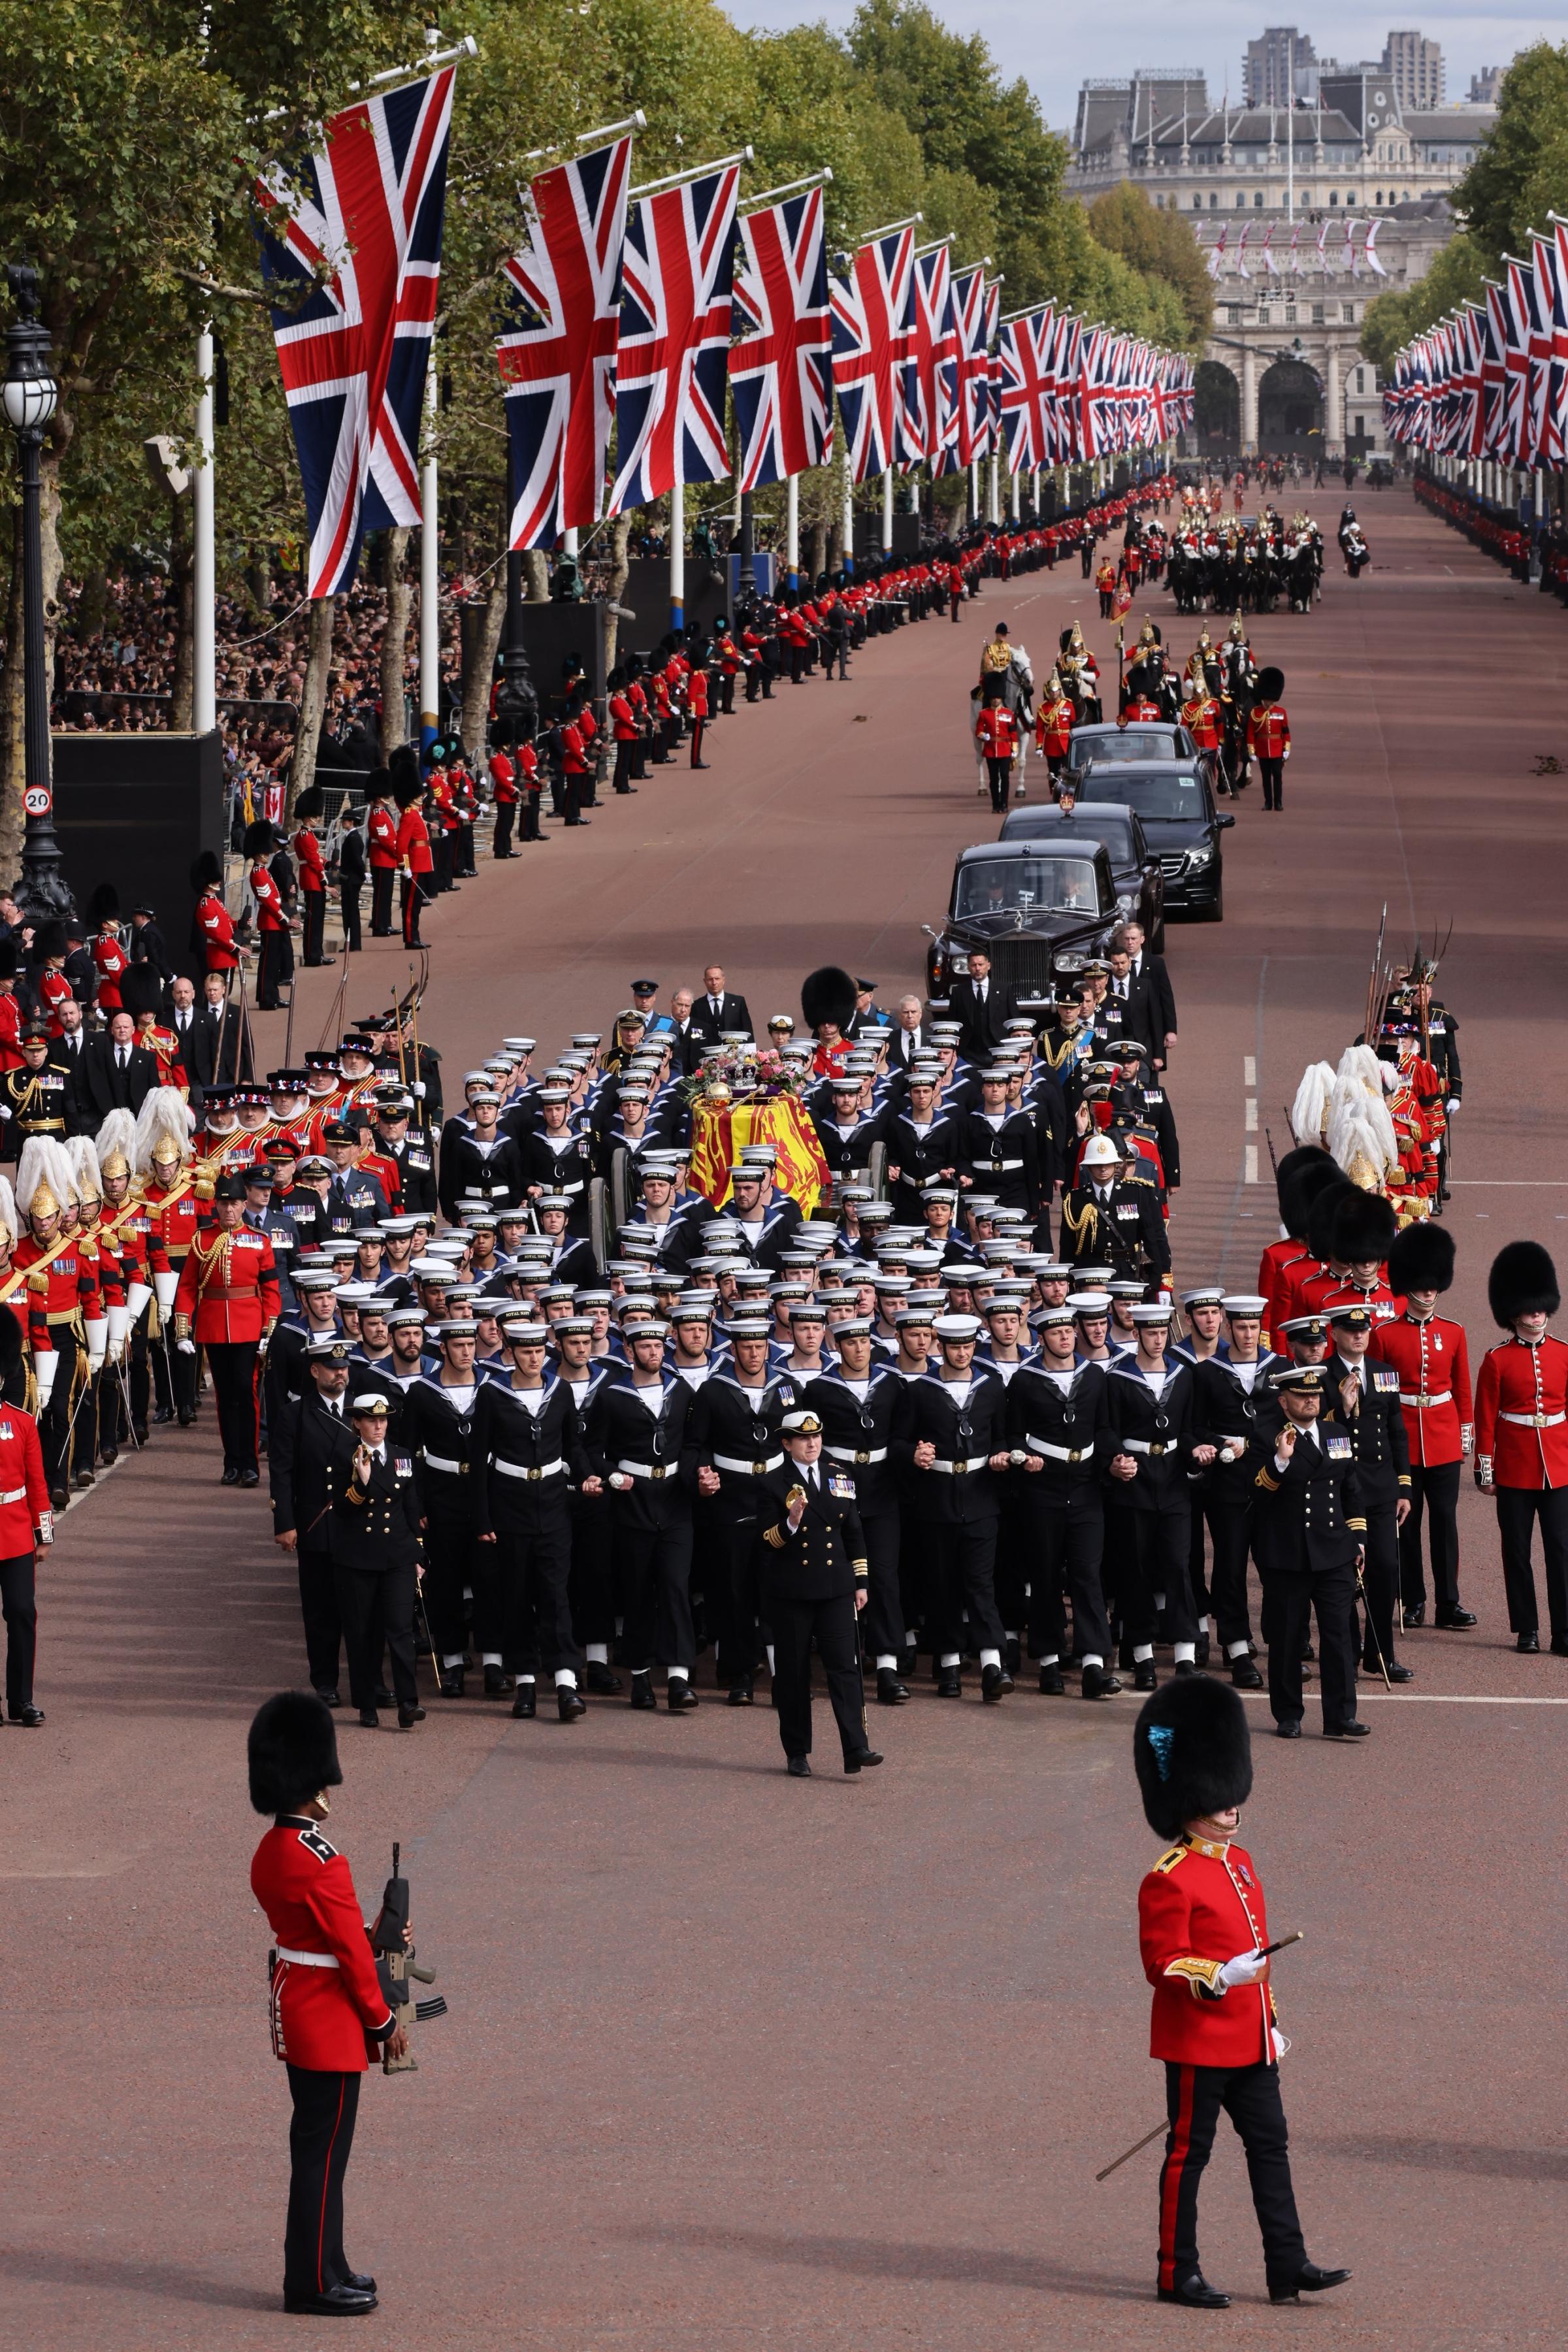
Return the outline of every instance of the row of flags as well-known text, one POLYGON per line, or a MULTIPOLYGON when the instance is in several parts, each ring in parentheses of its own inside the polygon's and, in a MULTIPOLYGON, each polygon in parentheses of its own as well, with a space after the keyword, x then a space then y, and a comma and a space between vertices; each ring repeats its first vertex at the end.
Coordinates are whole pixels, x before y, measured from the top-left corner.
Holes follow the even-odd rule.
POLYGON ((1547 232, 1530 232, 1528 257, 1503 257, 1504 278, 1485 280, 1484 300, 1468 302, 1412 341, 1397 354, 1384 396, 1384 422, 1391 437, 1412 449, 1465 459, 1493 459, 1513 468, 1562 467, 1568 454, 1568 222, 1552 213, 1547 232))
MULTIPOLYGON (((725 398, 733 403, 742 488, 754 490, 827 462, 836 394, 854 480, 924 464, 940 476, 1005 448, 1014 471, 1098 457, 1163 441, 1192 420, 1194 379, 1189 360, 1045 305, 1004 320, 984 265, 953 271, 948 242, 919 247, 911 223, 876 235, 841 274, 829 270, 821 184, 742 211, 739 157, 635 192, 630 134, 542 171, 531 183, 527 236, 502 272, 497 356, 510 447, 510 547, 538 548, 686 485, 729 476, 725 398)), ((275 170, 254 191, 275 335, 310 521, 310 593, 315 599, 351 585, 365 531, 420 521, 419 431, 437 309, 454 68, 447 67, 336 115, 292 184, 275 170)))
POLYGON ((1376 250, 1382 218, 1359 223, 1348 215, 1325 216, 1313 238, 1310 224, 1291 223, 1286 241, 1283 223, 1243 220, 1233 242, 1230 223, 1222 223, 1213 242, 1199 239, 1210 277, 1216 279, 1228 271, 1243 280, 1252 278, 1254 263, 1267 276, 1299 274, 1310 270, 1359 277, 1364 268, 1371 275, 1385 278, 1388 274, 1376 250), (1336 225, 1342 225, 1342 236, 1330 236, 1336 225))

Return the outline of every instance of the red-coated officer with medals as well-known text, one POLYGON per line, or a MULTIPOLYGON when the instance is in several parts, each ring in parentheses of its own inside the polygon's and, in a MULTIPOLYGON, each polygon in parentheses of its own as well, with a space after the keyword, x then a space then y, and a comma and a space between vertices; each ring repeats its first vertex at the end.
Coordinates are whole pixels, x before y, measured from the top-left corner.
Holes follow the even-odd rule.
POLYGON ((1243 1704, 1232 1687, 1205 1675, 1172 1680, 1144 1704, 1134 1728, 1134 1764, 1146 1817, 1156 1834, 1172 1842, 1142 1882, 1138 1895, 1143 1969, 1153 1989, 1151 2052, 1165 2064, 1169 2128, 1160 2185, 1158 2297, 1209 2310, 1226 2308, 1231 2297, 1209 2284, 1200 2267, 1196 2225, 1198 2192, 1222 2110, 1243 2141, 1272 2302, 1284 2302, 1343 2283, 1349 2271, 1321 2269, 1307 2258, 1293 2192, 1279 2077, 1279 2056, 1288 2045, 1278 2033, 1266 1949, 1269 1941, 1264 1897, 1250 1855, 1235 1842, 1239 1812, 1253 1786, 1249 1730, 1243 1704))
POLYGON ((353 2142, 361 2078, 377 2044, 394 2057, 405 2056, 408 2041, 384 1996, 347 1861, 321 1832, 330 1811, 329 1790, 342 1783, 331 1714, 317 1694, 289 1691, 273 1696, 257 1711, 248 1737, 249 1793, 255 1811, 275 1816, 252 1859, 251 1885, 277 1939, 269 1970, 273 2052, 287 2064, 293 2111, 289 2135, 291 2174, 285 2241, 284 2303, 287 2312, 320 2315, 359 2315, 376 2307, 375 2280, 352 2268, 342 2249, 343 2179, 353 2142))

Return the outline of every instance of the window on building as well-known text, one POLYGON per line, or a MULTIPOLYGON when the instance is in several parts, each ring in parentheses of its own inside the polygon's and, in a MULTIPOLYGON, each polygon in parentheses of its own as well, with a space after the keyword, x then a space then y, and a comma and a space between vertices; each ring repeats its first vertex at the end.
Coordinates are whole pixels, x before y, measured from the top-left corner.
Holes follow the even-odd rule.
POLYGON ((1242 323, 1242 314, 1240 307, 1232 305, 1227 309, 1227 323, 1235 328, 1242 323))
POLYGON ((1194 193, 1192 201, 1193 209, 1201 210, 1203 206, 1203 197, 1201 193, 1194 193))
POLYGON ((1364 375, 1365 372, 1363 368, 1358 366, 1355 372, 1355 391, 1358 395, 1364 394, 1365 388, 1364 375))
POLYGON ((1286 306, 1285 315, 1287 323, 1295 323, 1297 320, 1297 305, 1290 303, 1286 306))
POLYGON ((1411 201, 1410 192, 1407 189, 1402 192, 1402 201, 1407 203, 1411 201))
POLYGON ((1376 193, 1374 200, 1374 208, 1381 208, 1384 203, 1384 193, 1380 188, 1376 193))
POLYGON ((1209 208, 1213 210, 1217 208, 1218 201, 1217 192, 1210 191, 1208 199, 1209 208))
POLYGON ((1322 325, 1325 321, 1325 306, 1321 303, 1315 303, 1312 307, 1312 323, 1316 325, 1322 325))
POLYGON ((1343 323, 1354 323, 1356 315, 1354 302, 1348 301, 1342 304, 1342 316, 1343 323))
POLYGON ((1340 200, 1338 190, 1330 192, 1329 204, 1331 207, 1338 207, 1340 200))
POLYGON ((1238 190, 1236 194, 1235 200, 1236 208, 1245 208, 1247 200, 1245 191, 1238 190))
POLYGON ((1258 313, 1258 322, 1260 327, 1266 327, 1270 324, 1271 313, 1267 304, 1260 304, 1258 313))

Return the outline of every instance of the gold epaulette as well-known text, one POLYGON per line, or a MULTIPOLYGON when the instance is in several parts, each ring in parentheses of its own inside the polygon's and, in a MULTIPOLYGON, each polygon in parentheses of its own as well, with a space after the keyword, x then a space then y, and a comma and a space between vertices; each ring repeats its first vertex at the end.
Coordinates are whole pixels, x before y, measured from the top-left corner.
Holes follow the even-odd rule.
POLYGON ((49 1286, 49 1279, 47 1266, 40 1265, 29 1271, 27 1276, 26 1287, 30 1292, 47 1293, 49 1286))
POLYGON ((1178 1844, 1166 1850, 1152 1865, 1153 1874, 1168 1874, 1184 1859, 1187 1850, 1185 1846, 1178 1844))

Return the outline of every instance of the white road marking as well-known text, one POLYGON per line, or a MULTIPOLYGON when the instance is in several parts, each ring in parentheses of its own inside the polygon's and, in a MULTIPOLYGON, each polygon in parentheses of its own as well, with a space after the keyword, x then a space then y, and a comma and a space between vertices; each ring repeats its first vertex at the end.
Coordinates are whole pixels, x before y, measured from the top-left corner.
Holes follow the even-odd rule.
POLYGON ((1244 1151, 1244 1182, 1256 1185, 1258 1181, 1258 1154, 1257 1145, 1247 1145, 1244 1151))
POLYGON ((1247 1098, 1245 1107, 1245 1131, 1255 1134, 1258 1130, 1258 1104, 1256 1098, 1247 1098))
MULTIPOLYGON (((1360 1686, 1356 1694, 1357 1706, 1369 1700, 1383 1703, 1483 1705, 1487 1706, 1568 1706, 1568 1696, 1488 1696, 1382 1691, 1360 1686)), ((1268 1693, 1251 1693, 1245 1696, 1266 1697, 1268 1693)))
POLYGON ((1257 1066, 1255 1056, 1243 1056, 1244 1087, 1250 1090, 1257 1087, 1257 1066))

